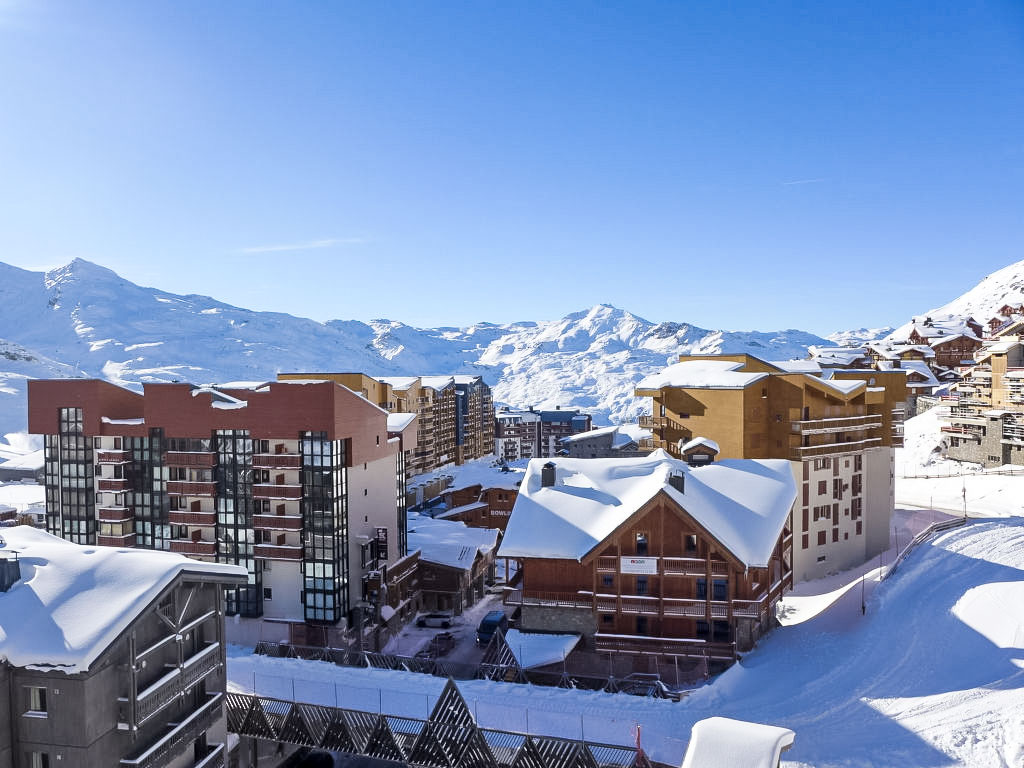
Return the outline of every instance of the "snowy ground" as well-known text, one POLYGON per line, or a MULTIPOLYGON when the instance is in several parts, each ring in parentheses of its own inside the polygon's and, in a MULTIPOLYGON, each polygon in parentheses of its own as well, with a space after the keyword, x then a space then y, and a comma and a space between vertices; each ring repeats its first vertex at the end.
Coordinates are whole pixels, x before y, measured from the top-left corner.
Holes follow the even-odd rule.
MULTIPOLYGON (((657 761, 680 764, 691 724, 705 717, 719 715, 789 727, 797 733, 794 749, 786 754, 785 766, 991 766, 1024 766, 1024 518, 979 521, 944 534, 918 548, 891 579, 877 584, 861 616, 859 588, 848 590, 826 610, 808 621, 775 630, 756 650, 714 682, 679 703, 614 695, 481 681, 460 682, 460 688, 483 725, 631 744, 636 723, 642 724, 644 746, 657 761)), ((325 663, 255 657, 235 648, 228 663, 232 688, 288 698, 292 692, 306 700, 424 717, 440 692, 444 681, 423 675, 334 667, 325 663)))

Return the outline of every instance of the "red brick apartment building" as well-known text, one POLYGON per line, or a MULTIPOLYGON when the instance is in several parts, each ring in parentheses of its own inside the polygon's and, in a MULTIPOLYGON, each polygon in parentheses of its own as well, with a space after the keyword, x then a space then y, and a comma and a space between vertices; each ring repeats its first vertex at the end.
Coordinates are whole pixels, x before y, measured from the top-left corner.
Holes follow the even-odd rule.
MULTIPOLYGON (((46 524, 48 532, 77 543, 169 550, 198 559, 245 566, 248 585, 228 591, 227 613, 277 623, 282 639, 302 638, 305 625, 345 626, 370 579, 405 555, 404 483, 398 438, 389 438, 386 412, 344 387, 328 381, 280 381, 212 387, 184 383, 146 384, 142 395, 100 380, 38 380, 29 382, 29 430, 45 438, 46 524)), ((250 623, 238 631, 240 641, 248 631, 267 638, 267 629, 250 623)))

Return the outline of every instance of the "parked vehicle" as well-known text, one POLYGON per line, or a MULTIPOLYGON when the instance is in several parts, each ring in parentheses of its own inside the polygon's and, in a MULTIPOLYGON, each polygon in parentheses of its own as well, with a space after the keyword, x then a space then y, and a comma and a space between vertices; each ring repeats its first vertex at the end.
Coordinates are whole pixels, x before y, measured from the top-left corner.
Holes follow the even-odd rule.
POLYGON ((495 632, 500 628, 502 632, 507 631, 508 625, 508 619, 504 612, 500 610, 496 610, 488 613, 484 616, 479 625, 477 631, 477 643, 481 645, 485 645, 490 642, 495 632))
POLYGON ((416 621, 417 627, 431 627, 448 629, 452 624, 452 615, 449 613, 438 612, 434 613, 429 613, 419 616, 416 621))
POLYGON ((455 646, 456 642, 455 637, 449 632, 440 632, 433 637, 427 647, 416 654, 417 658, 435 658, 447 655, 455 646))

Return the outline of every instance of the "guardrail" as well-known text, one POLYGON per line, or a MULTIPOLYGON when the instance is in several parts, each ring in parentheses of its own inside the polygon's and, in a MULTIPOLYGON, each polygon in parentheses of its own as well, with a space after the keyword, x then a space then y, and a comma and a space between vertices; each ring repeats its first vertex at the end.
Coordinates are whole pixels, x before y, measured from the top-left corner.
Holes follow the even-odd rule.
POLYGON ((955 519, 937 522, 932 524, 917 534, 897 556, 890 567, 881 575, 881 580, 885 580, 895 572, 897 568, 910 553, 915 548, 933 535, 940 532, 963 526, 967 522, 966 518, 953 518, 955 519))

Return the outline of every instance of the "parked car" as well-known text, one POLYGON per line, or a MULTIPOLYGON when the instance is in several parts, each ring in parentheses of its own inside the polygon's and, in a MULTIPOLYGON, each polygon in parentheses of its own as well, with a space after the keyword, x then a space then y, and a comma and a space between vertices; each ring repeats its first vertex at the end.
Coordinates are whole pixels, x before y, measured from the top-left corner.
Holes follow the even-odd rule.
POLYGON ((436 612, 422 615, 417 618, 416 623, 417 627, 431 627, 448 629, 452 624, 452 616, 450 613, 436 612))
POLYGON ((504 612, 500 610, 496 610, 488 613, 484 616, 479 625, 477 631, 477 643, 481 645, 485 645, 490 642, 495 632, 500 628, 502 632, 506 632, 508 627, 508 619, 504 612))
POLYGON ((449 632, 441 632, 432 637, 428 647, 415 654, 419 658, 435 658, 446 655, 455 647, 456 641, 454 636, 449 632))

